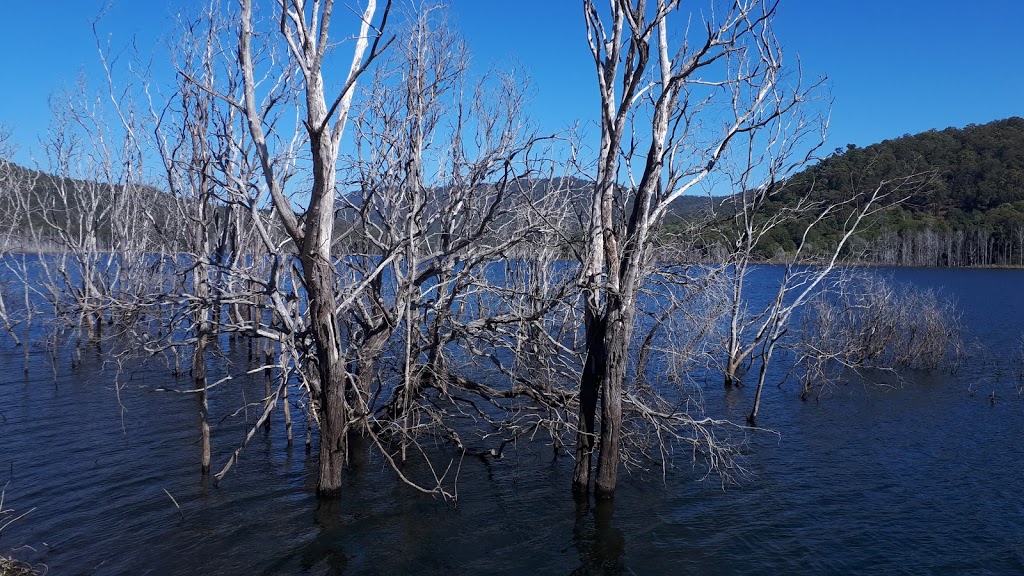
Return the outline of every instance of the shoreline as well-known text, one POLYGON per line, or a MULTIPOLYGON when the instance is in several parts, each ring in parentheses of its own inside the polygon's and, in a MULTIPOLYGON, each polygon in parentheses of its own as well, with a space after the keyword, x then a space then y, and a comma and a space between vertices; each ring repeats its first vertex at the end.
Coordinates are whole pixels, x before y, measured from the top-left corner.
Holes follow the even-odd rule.
MULTIPOLYGON (((856 268, 924 269, 947 269, 952 270, 989 269, 1024 270, 1024 264, 996 264, 953 266, 883 263, 870 262, 861 260, 853 261, 838 261, 835 267, 856 268)), ((65 250, 23 249, 14 250, 7 248, 0 248, 0 259, 10 256, 65 256, 74 255, 73 251, 65 250)), ((656 259, 657 264, 673 266, 684 265, 713 265, 724 266, 725 262, 699 261, 682 262, 656 259)), ((756 265, 779 266, 785 266, 790 265, 789 261, 771 259, 767 260, 751 260, 750 264, 756 265)), ((823 265, 818 261, 797 262, 795 265, 809 267, 823 265)), ((93 253, 110 256, 119 254, 119 252, 108 250, 97 250, 93 253)), ((167 256, 172 254, 152 252, 147 254, 167 256)), ((507 258, 516 260, 528 259, 524 256, 507 258)), ((336 258, 343 259, 349 255, 337 255, 336 258)))

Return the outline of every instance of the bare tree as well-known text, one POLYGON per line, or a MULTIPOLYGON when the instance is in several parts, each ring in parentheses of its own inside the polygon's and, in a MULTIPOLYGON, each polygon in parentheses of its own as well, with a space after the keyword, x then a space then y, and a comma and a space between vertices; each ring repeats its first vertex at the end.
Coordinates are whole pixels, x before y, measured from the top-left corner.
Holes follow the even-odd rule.
MULTIPOLYGON (((308 409, 308 421, 319 421, 317 367, 305 317, 303 284, 294 273, 300 263, 293 260, 294 245, 274 211, 262 163, 268 160, 281 187, 296 173, 302 139, 297 130, 290 140, 274 139, 279 146, 271 158, 249 137, 250 124, 245 103, 245 71, 238 61, 236 23, 215 1, 180 21, 181 36, 171 51, 178 81, 173 87, 147 88, 155 154, 162 162, 171 222, 164 227, 164 237, 175 258, 171 259, 178 283, 151 303, 153 307, 168 311, 161 329, 137 334, 148 354, 170 355, 177 366, 182 350, 191 355, 192 387, 178 391, 197 396, 202 446, 202 471, 208 472, 211 462, 209 408, 210 389, 237 376, 229 369, 212 383, 207 363, 208 348, 224 335, 229 343, 246 346, 250 363, 262 352, 263 365, 249 366, 246 372, 264 374, 264 394, 259 401, 239 408, 242 413, 257 405, 259 415, 248 434, 214 478, 223 479, 260 426, 269 426, 271 413, 282 403, 289 442, 292 438, 289 388, 296 386, 301 390, 300 402, 308 409)), ((274 69, 261 119, 274 135, 289 109, 285 95, 294 91, 294 69, 274 69)), ((271 47, 262 46, 250 55, 260 61, 276 58, 271 47)), ((307 450, 312 437, 307 433, 307 450)))
MULTIPOLYGON (((240 52, 221 44, 231 26, 213 5, 188 29, 176 65, 181 80, 166 103, 151 102, 157 141, 183 233, 173 241, 188 253, 178 295, 159 301, 188 311, 164 340, 150 339, 149 352, 192 350, 193 392, 205 397, 203 343, 215 334, 245 334, 280 346, 276 362, 266 353, 260 370, 269 376, 259 418, 247 435, 247 443, 290 387, 289 375, 296 375, 321 434, 321 493, 335 493, 351 439, 368 438, 405 481, 424 491, 444 493, 442 472, 424 484, 406 477, 400 465, 409 446, 417 449, 420 435, 440 435, 467 449, 448 417, 464 412, 456 391, 497 403, 531 395, 529 386, 491 387, 450 367, 456 349, 483 351, 488 363, 521 339, 518 327, 541 322, 548 311, 564 303, 567 281, 551 296, 511 288, 493 275, 496 262, 543 247, 551 260, 570 198, 559 193, 568 181, 526 121, 521 79, 498 72, 478 82, 467 78, 462 42, 443 26, 439 11, 428 7, 416 12, 358 100, 354 99, 355 81, 387 43, 373 27, 373 4, 367 8, 345 86, 331 107, 320 108, 324 63, 332 60, 325 32, 330 23, 330 4, 291 3, 275 15, 284 33, 282 45, 257 32, 255 11, 247 1, 238 16, 240 52), (354 109, 353 155, 340 157, 340 142, 350 111, 354 109), (289 137, 288 111, 298 111, 302 122, 289 137), (255 244, 239 240, 242 227, 251 231, 255 244), (296 193, 299 181, 312 187, 312 196, 296 193), (271 386, 273 369, 279 373, 278 387, 271 386), (292 102, 297 87, 306 100, 292 102)), ((478 415, 499 429, 505 421, 485 411, 478 415)), ((508 360, 501 360, 500 379, 512 373, 508 360)), ((237 450, 216 478, 222 478, 238 456, 237 450)), ((205 445, 205 407, 199 402, 205 445)), ((536 289, 551 287, 537 276, 536 289)))
POLYGON ((241 4, 238 58, 243 77, 244 97, 239 104, 244 110, 248 127, 277 216, 294 244, 303 272, 302 278, 309 302, 310 327, 314 342, 319 383, 320 433, 320 466, 318 493, 325 495, 338 494, 341 489, 342 467, 346 459, 347 435, 353 410, 345 395, 350 383, 343 356, 341 333, 336 318, 337 279, 331 251, 333 241, 336 194, 336 168, 340 143, 347 123, 358 78, 386 45, 383 40, 383 29, 392 3, 387 2, 376 25, 377 0, 369 0, 361 14, 350 65, 342 75, 338 93, 329 100, 324 74, 332 44, 330 34, 335 6, 334 0, 315 0, 309 4, 302 0, 293 0, 281 4, 277 17, 279 33, 287 47, 287 57, 301 75, 304 100, 301 106, 309 153, 311 187, 304 211, 298 214, 287 194, 287 176, 276 164, 270 148, 266 111, 258 101, 257 62, 254 58, 254 12, 252 0, 243 0, 241 4))
MULTIPOLYGON (((25 239, 23 230, 27 225, 24 220, 27 215, 21 210, 19 200, 25 197, 24 190, 31 187, 31 177, 27 171, 20 168, 13 161, 15 148, 11 142, 11 132, 0 124, 0 227, 3 231, 0 240, 0 255, 8 268, 16 265, 16 259, 11 257, 10 251, 25 250, 25 239)), ((3 328, 16 345, 22 345, 16 331, 18 324, 27 319, 21 319, 8 308, 7 302, 12 294, 8 281, 0 284, 0 319, 3 323, 3 328)))
POLYGON ((930 175, 914 175, 890 181, 882 181, 871 191, 859 195, 849 201, 860 203, 853 209, 848 211, 843 219, 840 238, 828 254, 819 262, 806 262, 802 260, 804 249, 809 246, 808 235, 813 228, 827 217, 847 206, 847 201, 825 205, 803 231, 797 247, 784 269, 783 277, 773 299, 755 323, 756 332, 751 341, 758 350, 757 357, 759 364, 757 385, 753 405, 747 419, 749 424, 754 425, 760 408, 761 400, 770 362, 777 345, 789 329, 789 323, 794 313, 814 294, 835 268, 846 244, 865 219, 884 207, 887 199, 902 199, 909 190, 916 190, 928 181, 930 175))
POLYGON ((725 388, 740 384, 742 374, 758 366, 757 388, 748 424, 755 424, 770 360, 777 342, 787 333, 790 318, 820 287, 830 282, 830 276, 856 233, 878 212, 900 202, 929 183, 931 174, 914 174, 865 186, 858 182, 852 188, 862 190, 849 198, 833 199, 817 188, 814 178, 793 178, 793 171, 810 164, 824 140, 825 123, 823 119, 805 116, 798 110, 759 135, 745 134, 736 140, 745 142, 746 146, 736 146, 744 152, 724 169, 736 193, 724 202, 719 211, 725 226, 717 227, 717 233, 731 245, 725 273, 730 283, 723 372, 725 388), (790 252, 775 255, 784 265, 781 278, 765 304, 752 307, 746 293, 746 281, 764 240, 778 233, 797 235, 790 252), (839 235, 832 244, 815 246, 810 240, 817 228, 830 226, 839 235), (801 143, 806 151, 800 152, 801 143))
POLYGON ((573 488, 578 494, 589 491, 591 459, 597 437, 595 419, 597 402, 601 400, 600 448, 595 483, 597 497, 610 497, 614 492, 619 464, 622 411, 629 351, 637 310, 637 296, 647 275, 654 233, 675 200, 708 178, 738 135, 760 132, 802 101, 803 91, 785 84, 780 47, 771 29, 776 3, 755 1, 731 2, 713 9, 688 29, 680 1, 612 1, 604 12, 591 0, 584 1, 588 40, 596 71, 601 104, 601 143, 587 229, 583 276, 587 359, 580 385, 581 409, 573 488), (683 28, 670 30, 679 18, 683 28), (619 184, 625 174, 629 185, 619 184))
POLYGON ((791 178, 795 169, 807 166, 823 143, 825 125, 824 120, 797 116, 785 125, 775 125, 769 146, 753 137, 746 138, 745 156, 726 169, 733 190, 739 191, 725 201, 717 211, 722 223, 715 227, 715 232, 729 247, 727 276, 730 284, 728 323, 725 341, 725 362, 722 369, 726 388, 740 384, 742 375, 754 362, 757 351, 765 339, 786 294, 791 294, 794 284, 816 286, 828 276, 866 218, 902 200, 898 193, 909 191, 927 181, 918 175, 902 178, 839 200, 828 199, 813 180, 791 178), (755 262, 766 257, 761 247, 772 235, 797 236, 790 251, 771 255, 786 266, 775 298, 752 310, 746 292, 746 281, 755 262), (815 246, 808 240, 816 230, 827 225, 841 232, 833 246, 815 246), (798 268, 798 264, 811 264, 819 261, 825 264, 812 269, 798 268), (796 147, 807 142, 807 153, 797 154, 796 147), (813 139, 814 130, 820 130, 818 137, 813 139))
POLYGON ((59 328, 72 327, 77 330, 76 351, 86 342, 97 345, 103 340, 105 325, 121 330, 133 324, 138 301, 158 284, 158 275, 151 273, 152 219, 149 213, 157 194, 143 182, 142 159, 132 123, 110 122, 110 111, 104 94, 93 94, 83 78, 73 88, 51 98, 52 126, 42 143, 48 172, 18 170, 24 181, 10 192, 9 205, 16 214, 21 249, 36 250, 47 253, 28 262, 25 258, 10 268, 25 287, 25 309, 28 319, 42 311, 54 330, 52 344, 59 328))
POLYGON ((521 77, 496 71, 477 81, 467 75, 465 48, 444 22, 444 12, 428 5, 411 14, 388 58, 376 68, 354 116, 356 151, 352 194, 346 194, 342 222, 353 224, 344 241, 349 255, 342 262, 355 278, 374 278, 354 301, 345 327, 363 415, 372 424, 364 430, 382 449, 389 439, 397 441, 397 453, 387 457, 403 463, 422 436, 444 437, 464 451, 471 451, 453 422, 468 413, 491 428, 505 429, 505 417, 474 408, 481 399, 492 408, 504 401, 529 395, 529 387, 518 387, 509 362, 500 358, 524 323, 538 322, 561 301, 558 292, 530 300, 533 309, 526 311, 527 287, 516 283, 519 256, 534 262, 534 248, 550 251, 569 203, 561 191, 568 181, 542 143, 551 141, 533 134, 526 117, 521 77), (486 363, 492 375, 483 379, 470 365, 486 363), (384 350, 390 350, 391 363, 382 362, 384 350))
MULTIPOLYGON (((201 448, 201 472, 208 475, 211 464, 211 444, 209 414, 209 384, 207 376, 207 348, 215 338, 213 322, 215 284, 217 277, 212 266, 217 264, 211 239, 219 239, 218 251, 224 251, 227 238, 223 217, 215 217, 225 204, 215 193, 217 185, 215 163, 230 151, 216 149, 216 98, 189 80, 189 74, 179 74, 176 89, 167 103, 157 110, 153 101, 154 132, 156 148, 163 163, 167 193, 174 199, 175 220, 182 225, 166 232, 163 238, 170 243, 170 251, 188 258, 183 275, 191 281, 183 282, 184 306, 191 311, 190 326, 185 330, 188 337, 178 340, 172 330, 168 330, 169 346, 192 345, 191 377, 194 391, 197 395, 201 448)), ((214 86, 215 63, 214 52, 218 50, 218 19, 208 13, 206 18, 182 23, 182 38, 174 52, 179 62, 176 67, 185 73, 195 72, 202 85, 214 86)), ((149 341, 148 348, 152 350, 160 345, 149 341)))

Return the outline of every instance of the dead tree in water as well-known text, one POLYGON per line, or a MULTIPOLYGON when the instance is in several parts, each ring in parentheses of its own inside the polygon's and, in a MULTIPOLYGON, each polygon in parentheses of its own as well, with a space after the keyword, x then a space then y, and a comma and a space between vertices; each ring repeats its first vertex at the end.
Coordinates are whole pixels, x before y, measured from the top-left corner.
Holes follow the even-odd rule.
MULTIPOLYGON (((771 134, 776 146, 768 149, 769 157, 757 163, 743 161, 731 175, 734 186, 743 191, 725 202, 720 212, 726 225, 717 231, 731 244, 726 273, 730 284, 725 345, 725 363, 722 369, 726 389, 740 384, 740 373, 757 365, 757 384, 748 424, 755 425, 770 361, 778 343, 788 330, 790 318, 818 290, 830 282, 832 273, 854 234, 877 212, 899 202, 929 182, 931 174, 915 174, 879 183, 849 198, 830 201, 812 184, 794 192, 789 188, 808 184, 804 182, 793 185, 788 179, 790 175, 776 170, 808 164, 822 139, 805 156, 793 158, 793 145, 808 125, 802 118, 793 134, 794 139, 781 132, 771 134), (792 251, 786 254, 782 274, 767 303, 750 311, 746 293, 746 282, 762 240, 782 229, 792 230, 797 225, 799 236, 792 251), (833 245, 812 247, 809 239, 817 228, 832 225, 839 234, 833 245), (769 169, 760 173, 750 170, 751 166, 768 165, 769 169), (780 198, 787 198, 787 202, 772 206, 780 198)), ((747 138, 748 158, 753 156, 762 144, 747 138)))
MULTIPOLYGON (((178 82, 162 101, 149 94, 156 154, 162 160, 174 224, 164 233, 179 277, 177 291, 163 295, 159 305, 174 308, 173 323, 165 333, 140 334, 150 355, 190 350, 192 385, 186 392, 198 396, 204 474, 210 467, 209 393, 212 387, 238 376, 228 368, 213 384, 207 362, 210 348, 222 338, 233 347, 240 343, 248 350, 249 374, 262 373, 266 379, 261 399, 239 408, 244 412, 255 406, 260 414, 245 438, 215 477, 219 482, 234 464, 240 452, 261 426, 269 426, 271 412, 283 401, 289 444, 291 440, 291 415, 288 390, 292 385, 302 386, 305 395, 316 396, 319 379, 309 376, 309 347, 304 336, 306 324, 299 305, 302 284, 293 274, 292 245, 266 208, 269 200, 259 152, 248 136, 249 124, 244 105, 230 96, 244 96, 245 74, 235 54, 223 48, 232 24, 211 5, 192 18, 180 21, 180 48, 173 53, 178 82), (261 341, 264 349, 260 365, 254 352, 261 341), (273 356, 273 345, 280 345, 280 354, 273 356), (305 377, 293 379, 297 371, 305 377)), ((285 183, 294 170, 296 138, 290 148, 280 150, 275 167, 285 183)), ((276 80, 270 101, 292 91, 294 78, 286 74, 276 80)), ((270 125, 276 124, 288 108, 270 107, 262 119, 270 125)), ((316 402, 306 402, 309 420, 318 420, 316 402)))
POLYGON ((142 295, 158 291, 159 275, 149 270, 153 219, 150 211, 160 195, 143 183, 144 165, 131 103, 109 107, 103 94, 94 94, 83 79, 74 88, 51 98, 51 129, 43 144, 47 172, 33 172, 31 185, 17 187, 10 198, 14 210, 19 213, 19 244, 46 254, 34 259, 32 270, 23 266, 20 280, 26 284, 26 307, 42 313, 52 321, 55 334, 73 326, 76 332, 76 355, 84 343, 99 345, 108 334, 108 326, 118 332, 133 325, 142 295), (123 119, 111 121, 111 115, 123 119))
MULTIPOLYGON (((726 389, 741 384, 742 375, 764 356, 764 345, 776 324, 780 333, 785 330, 786 320, 779 324, 780 316, 788 318, 790 306, 785 300, 803 292, 808 285, 812 290, 825 282, 857 232, 879 211, 899 203, 929 182, 931 174, 914 174, 881 182, 859 183, 853 187, 861 190, 848 198, 835 199, 811 178, 792 178, 794 170, 810 165, 824 140, 824 119, 801 117, 788 125, 788 133, 780 129, 770 135, 774 146, 766 148, 757 140, 746 137, 747 159, 760 157, 756 163, 745 159, 725 169, 733 190, 741 190, 717 207, 714 233, 729 252, 726 273, 730 281, 729 311, 726 317, 725 360, 722 370, 726 389), (756 262, 770 255, 786 267, 774 298, 752 310, 746 295, 746 279, 756 262), (772 255, 761 254, 762 245, 773 236, 793 235, 792 247, 788 252, 772 255), (810 240, 821 227, 838 233, 832 243, 814 245, 810 240), (807 151, 797 155, 798 146, 807 146, 807 151), (815 139, 815 129, 821 131, 815 139)), ((807 298, 796 297, 796 308, 807 298)))
MULTIPOLYGON (((188 259, 182 272, 186 307, 190 313, 190 321, 181 336, 168 335, 172 346, 192 346, 191 391, 197 395, 201 449, 201 473, 207 475, 211 465, 211 443, 209 413, 209 388, 207 364, 207 349, 216 338, 212 317, 216 308, 214 294, 217 275, 213 267, 217 263, 211 238, 222 239, 216 251, 222 252, 224 248, 223 218, 214 218, 225 203, 214 193, 217 186, 215 166, 217 155, 230 153, 216 148, 216 99, 179 74, 177 88, 160 109, 153 101, 154 131, 156 147, 163 164, 167 191, 174 200, 175 220, 181 226, 166 232, 164 239, 169 242, 168 251, 177 254, 175 260, 188 259)), ((202 82, 213 85, 215 72, 212 54, 216 49, 216 30, 212 25, 204 30, 198 22, 185 22, 177 56, 179 71, 197 69, 202 82)))
MULTIPOLYGON (((347 397, 350 378, 341 359, 343 344, 334 315, 347 306, 337 300, 338 280, 331 251, 334 222, 336 158, 357 78, 383 47, 373 21, 377 3, 371 1, 364 13, 345 85, 333 103, 326 100, 322 71, 333 58, 328 56, 333 2, 295 2, 278 7, 281 26, 272 28, 270 36, 256 32, 253 2, 243 2, 238 13, 225 15, 217 5, 208 6, 192 20, 183 21, 182 49, 174 54, 178 83, 169 92, 148 91, 158 156, 162 160, 176 226, 167 228, 168 243, 176 248, 179 279, 177 291, 162 294, 154 305, 174 310, 174 324, 154 334, 142 334, 149 354, 192 350, 193 393, 199 395, 204 471, 209 467, 208 392, 207 348, 220 334, 234 343, 244 335, 252 362, 255 338, 280 344, 280 355, 251 370, 278 377, 259 403, 260 416, 216 478, 221 480, 236 460, 241 449, 263 425, 296 380, 303 387, 310 419, 320 424, 321 447, 319 492, 330 495, 340 489, 346 430, 355 423, 347 397), (311 167, 314 193, 300 216, 291 202, 291 181, 301 167, 311 167), (290 137, 278 129, 285 115, 299 111, 306 117, 290 137), (308 146, 309 165, 302 158, 303 146, 308 146), (287 58, 278 59, 282 46, 287 58)), ((289 435, 291 411, 286 403, 284 411, 289 435)))
POLYGON ((501 70, 476 81, 468 75, 466 51, 460 39, 446 26, 442 9, 427 7, 411 14, 387 58, 379 62, 352 119, 357 155, 352 159, 354 191, 346 196, 341 221, 354 223, 342 244, 349 255, 341 263, 356 278, 373 278, 347 311, 345 328, 361 406, 370 425, 364 431, 386 452, 393 440, 395 453, 385 457, 404 463, 411 450, 425 456, 418 443, 426 435, 445 437, 462 450, 470 450, 452 422, 467 413, 488 423, 488 432, 503 425, 495 415, 464 407, 508 392, 509 362, 496 360, 494 349, 509 347, 509 334, 525 322, 537 322, 560 300, 557 289, 548 299, 536 298, 534 311, 525 315, 514 301, 525 293, 504 282, 497 270, 520 254, 527 259, 559 229, 568 204, 560 166, 544 154, 551 139, 538 137, 528 126, 521 77, 501 70), (477 361, 486 363, 501 383, 493 389, 465 379, 477 361), (402 361, 383 362, 383 352, 388 349, 402 361))
MULTIPOLYGON (((673 202, 711 176, 739 136, 767 132, 803 103, 806 93, 798 78, 785 78, 780 46, 771 28, 776 3, 756 0, 730 3, 689 24, 678 0, 613 2, 604 11, 592 0, 584 1, 588 42, 595 67, 600 103, 601 143, 585 233, 587 245, 581 260, 586 339, 586 360, 579 388, 580 407, 573 491, 582 494, 590 491, 592 454, 599 451, 594 487, 598 498, 613 496, 621 457, 623 400, 630 398, 627 376, 639 294, 650 269, 654 235, 673 202), (596 426, 600 402, 600 429, 596 426)), ((695 426, 694 421, 682 417, 679 426, 695 426)))
POLYGON ((309 302, 310 327, 315 347, 319 384, 320 432, 320 462, 318 492, 323 495, 339 494, 341 490, 342 467, 347 457, 347 436, 354 411, 346 396, 351 381, 344 362, 340 328, 337 323, 337 281, 331 249, 334 235, 336 196, 336 168, 340 143, 347 123, 358 78, 386 45, 382 31, 392 4, 389 0, 378 17, 377 0, 368 0, 361 14, 350 65, 341 79, 339 92, 329 100, 324 74, 328 50, 332 44, 330 33, 335 4, 334 0, 317 1, 308 6, 301 0, 292 0, 281 4, 277 20, 288 60, 301 73, 303 102, 300 107, 309 152, 311 188, 301 219, 287 193, 287 174, 283 174, 272 153, 265 109, 258 99, 257 67, 263 63, 254 59, 254 42, 269 42, 269 38, 255 35, 253 0, 241 0, 238 62, 243 78, 243 98, 237 103, 244 111, 248 127, 277 216, 294 244, 303 272, 302 280, 309 302))
MULTIPOLYGON (((482 361, 489 363, 520 337, 512 334, 524 324, 540 322, 546 311, 562 302, 568 282, 546 298, 534 296, 531 313, 517 303, 525 297, 492 275, 495 264, 508 257, 531 255, 541 236, 549 258, 560 238, 552 237, 569 202, 560 192, 566 181, 553 159, 543 159, 545 140, 528 130, 521 79, 499 73, 478 82, 468 79, 458 38, 442 29, 433 9, 417 13, 375 74, 355 113, 355 154, 337 159, 356 79, 385 43, 375 31, 370 39, 372 10, 368 10, 346 85, 334 103, 322 102, 325 36, 313 41, 312 31, 329 26, 330 3, 311 5, 286 4, 283 48, 291 57, 283 60, 273 37, 256 33, 254 7, 244 2, 239 17, 239 52, 226 51, 219 43, 233 26, 209 11, 186 31, 188 48, 179 52, 179 79, 170 103, 153 106, 169 184, 177 199, 182 235, 176 242, 188 249, 187 277, 174 301, 190 311, 185 338, 152 343, 151 351, 193 346, 193 376, 201 375, 203 340, 198 334, 246 333, 278 344, 278 384, 265 393, 257 423, 247 432, 246 443, 268 420, 272 409, 287 393, 294 373, 320 430, 321 493, 334 493, 352 433, 369 438, 405 481, 424 491, 444 493, 443 474, 424 483, 405 477, 392 446, 416 449, 424 434, 439 434, 466 448, 448 420, 461 412, 467 397, 504 400, 532 395, 529 386, 487 388, 452 369, 452 349, 487 350, 482 361), (245 265, 234 240, 239 213, 265 255, 265 268, 245 265), (309 168, 314 192, 304 213, 290 204, 295 181, 309 168), (401 370, 380 377, 385 349, 405 348, 401 370), (231 312, 219 323, 209 317, 217 309, 244 310, 259 301, 264 310, 256 317, 231 312), (284 136, 285 115, 298 110, 305 118, 295 135, 284 136)), ((502 428, 503 420, 482 413, 492 427, 502 428)), ((238 450, 216 477, 221 479, 237 458, 238 450)), ((194 392, 205 395, 204 383, 196 379, 194 392)), ((509 361, 501 361, 500 379, 507 375, 509 361)))
POLYGON ((895 372, 905 369, 930 370, 956 367, 962 359, 963 351, 962 330, 959 313, 954 302, 931 290, 916 290, 911 287, 897 285, 871 272, 844 271, 843 277, 813 296, 801 317, 795 341, 792 345, 795 352, 802 382, 801 398, 819 397, 834 384, 840 371, 885 370, 895 372))
MULTIPOLYGON (((16 166, 13 161, 15 150, 10 143, 10 131, 0 124, 0 231, 0 257, 6 267, 14 266, 15 260, 10 257, 9 252, 18 250, 22 241, 20 232, 25 215, 19 208, 17 199, 25 196, 21 189, 31 184, 27 178, 27 173, 16 166)), ((0 319, 3 323, 2 329, 9 335, 16 346, 21 346, 21 341, 16 332, 18 321, 8 309, 7 302, 9 295, 7 282, 0 285, 0 319)))

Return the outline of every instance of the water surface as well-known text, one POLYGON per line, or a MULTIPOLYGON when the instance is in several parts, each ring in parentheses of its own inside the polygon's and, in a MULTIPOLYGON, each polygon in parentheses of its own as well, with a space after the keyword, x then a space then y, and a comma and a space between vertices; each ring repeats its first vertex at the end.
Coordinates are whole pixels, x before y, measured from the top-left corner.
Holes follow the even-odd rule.
MULTIPOLYGON (((175 384, 161 366, 129 366, 122 390, 114 390, 116 367, 94 353, 73 368, 66 353, 58 357, 56 379, 46 350, 32 348, 28 376, 22 375, 23 355, 8 342, 0 346, 0 483, 7 482, 5 507, 34 511, 0 535, 0 549, 19 548, 18 556, 47 564, 52 574, 480 574, 621 574, 1024 573, 1024 501, 1019 495, 1024 464, 1024 400, 1020 393, 1020 339, 1024 329, 1024 272, 1003 270, 895 270, 893 280, 941 290, 959 301, 969 338, 977 343, 975 358, 957 372, 917 373, 838 385, 820 401, 800 402, 795 381, 768 390, 758 423, 778 433, 754 433, 744 462, 750 474, 737 485, 724 486, 681 458, 665 478, 657 471, 624 473, 612 506, 577 505, 569 493, 572 462, 539 443, 521 446, 490 466, 468 459, 460 464, 457 504, 414 493, 375 460, 362 463, 347 474, 345 495, 337 501, 318 502, 315 496, 316 463, 302 449, 303 421, 295 424, 300 443, 287 449, 279 420, 269 434, 259 434, 219 488, 200 483, 194 398, 152 389, 175 384)), ((711 383, 704 392, 710 414, 740 421, 749 410, 752 388, 725 395, 711 383)), ((222 464, 246 431, 246 414, 216 422, 214 467, 222 464)), ((215 414, 259 393, 263 383, 237 379, 215 395, 215 414)))

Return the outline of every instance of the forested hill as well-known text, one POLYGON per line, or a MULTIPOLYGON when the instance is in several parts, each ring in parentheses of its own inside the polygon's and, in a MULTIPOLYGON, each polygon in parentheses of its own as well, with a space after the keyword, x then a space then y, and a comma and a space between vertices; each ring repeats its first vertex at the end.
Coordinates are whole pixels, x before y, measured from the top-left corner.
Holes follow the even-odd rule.
POLYGON ((950 128, 909 135, 861 148, 849 145, 845 151, 829 158, 793 178, 794 185, 815 181, 815 187, 831 198, 850 198, 856 190, 880 181, 918 172, 935 171, 934 181, 898 206, 887 210, 860 234, 856 246, 867 260, 882 264, 937 266, 1024 265, 1024 118, 1014 117, 981 125, 969 125, 962 129, 950 128))
MULTIPOLYGON (((874 187, 878 182, 916 173, 934 172, 934 179, 900 205, 886 209, 861 229, 848 246, 845 257, 885 265, 952 266, 1024 265, 1024 119, 1016 117, 980 125, 944 129, 909 135, 861 148, 852 145, 791 178, 764 208, 769 211, 781 210, 813 186, 813 195, 828 201, 843 201, 874 187)), ((26 247, 29 240, 42 241, 55 237, 54 226, 78 224, 88 217, 102 239, 110 234, 112 207, 129 200, 140 201, 152 207, 169 207, 169 197, 148 186, 126 190, 89 181, 67 179, 2 163, 0 175, 0 244, 26 247), (20 196, 14 194, 15 183, 28 184, 20 196), (43 207, 48 207, 52 217, 42 218, 43 207)), ((755 257, 768 260, 793 251, 801 238, 808 222, 789 221, 763 238, 755 250, 755 257)), ((727 206, 729 199, 687 195, 671 207, 666 229, 673 229, 679 223, 703 218, 711 205, 727 206)), ((557 192, 582 199, 573 203, 579 211, 588 209, 583 199, 592 184, 582 179, 567 182, 529 181, 530 195, 557 192)), ((842 227, 838 217, 814 228, 808 237, 811 247, 805 254, 812 255, 835 245, 842 227)), ((710 237, 716 242, 722 237, 717 232, 710 237)), ((567 230, 570 236, 578 235, 578 230, 567 230)), ((716 259, 713 251, 702 257, 716 259)))
POLYGON ((115 250, 128 244, 138 249, 153 250, 157 239, 138 236, 139 227, 153 222, 156 233, 167 237, 160 241, 176 241, 184 231, 180 226, 169 224, 176 211, 174 207, 175 199, 164 191, 149 185, 138 183, 108 183, 93 179, 75 178, 23 167, 0 158, 0 250, 58 252, 88 246, 100 250, 115 250))

